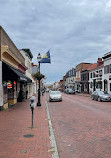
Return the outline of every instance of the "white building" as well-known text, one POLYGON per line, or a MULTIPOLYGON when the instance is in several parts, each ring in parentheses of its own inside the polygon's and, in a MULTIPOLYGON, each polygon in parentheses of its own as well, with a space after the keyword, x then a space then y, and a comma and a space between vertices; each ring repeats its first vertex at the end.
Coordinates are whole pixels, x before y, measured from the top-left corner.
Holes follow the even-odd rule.
POLYGON ((111 94, 111 52, 107 52, 109 53, 104 54, 103 61, 104 59, 104 91, 109 92, 107 93, 111 94))
POLYGON ((75 90, 75 68, 73 68, 69 70, 66 74, 65 88, 71 88, 75 90))
POLYGON ((96 90, 102 90, 103 92, 104 88, 103 85, 104 79, 103 75, 104 77, 104 70, 102 58, 98 58, 98 59, 97 63, 92 64, 89 68, 89 93, 91 93, 96 90))
POLYGON ((35 82, 32 76, 32 60, 33 56, 30 50, 31 49, 21 49, 20 51, 23 56, 25 59, 25 66, 29 69, 26 70, 26 74, 32 81, 32 83, 27 84, 26 89, 26 90, 28 93, 27 98, 31 97, 35 92, 36 94, 36 80, 35 82))
POLYGON ((59 82, 54 82, 52 86, 53 89, 56 90, 60 87, 59 82))

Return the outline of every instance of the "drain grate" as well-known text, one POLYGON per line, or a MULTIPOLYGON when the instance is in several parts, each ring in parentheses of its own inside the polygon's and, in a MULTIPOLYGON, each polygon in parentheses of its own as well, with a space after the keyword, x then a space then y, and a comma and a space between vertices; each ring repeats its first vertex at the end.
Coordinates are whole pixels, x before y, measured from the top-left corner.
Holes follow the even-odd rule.
POLYGON ((25 139, 26 138, 34 137, 34 135, 30 134, 24 135, 25 139))

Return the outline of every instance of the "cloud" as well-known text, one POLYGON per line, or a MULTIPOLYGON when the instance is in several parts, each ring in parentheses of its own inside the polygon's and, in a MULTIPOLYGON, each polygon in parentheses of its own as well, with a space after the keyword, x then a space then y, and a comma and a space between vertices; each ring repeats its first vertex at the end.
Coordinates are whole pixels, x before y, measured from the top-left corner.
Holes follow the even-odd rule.
POLYGON ((105 53, 109 52, 111 48, 110 44, 111 38, 111 21, 110 23, 111 16, 110 11, 111 13, 111 0, 103 0, 99 1, 95 0, 80 0, 76 1, 68 0, 31 0, 33 1, 27 0, 1 0, 0 3, 2 7, 0 13, 1 24, 11 38, 19 49, 24 48, 30 48, 32 52, 34 57, 32 62, 38 63, 36 58, 38 53, 40 52, 42 56, 50 49, 51 57, 51 64, 45 64, 41 65, 41 72, 47 75, 47 82, 59 81, 66 73, 70 68, 74 67, 81 62, 96 62, 98 57, 102 57, 105 53))

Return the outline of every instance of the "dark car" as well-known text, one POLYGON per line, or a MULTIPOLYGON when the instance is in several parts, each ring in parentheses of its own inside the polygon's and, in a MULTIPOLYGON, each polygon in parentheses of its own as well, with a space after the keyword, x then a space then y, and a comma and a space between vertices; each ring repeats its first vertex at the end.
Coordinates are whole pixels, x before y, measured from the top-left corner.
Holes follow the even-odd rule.
POLYGON ((106 92, 100 91, 94 91, 91 96, 92 100, 105 101, 111 101, 111 95, 104 93, 106 92))
POLYGON ((70 94, 75 94, 75 91, 74 90, 70 88, 66 88, 64 91, 65 93, 70 94))

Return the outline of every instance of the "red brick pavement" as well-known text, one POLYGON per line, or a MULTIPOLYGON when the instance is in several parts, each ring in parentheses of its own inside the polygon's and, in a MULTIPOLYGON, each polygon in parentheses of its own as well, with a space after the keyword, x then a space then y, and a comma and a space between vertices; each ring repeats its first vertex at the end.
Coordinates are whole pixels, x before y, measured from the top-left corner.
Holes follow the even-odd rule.
POLYGON ((76 93, 76 95, 87 97, 91 97, 91 95, 89 94, 80 93, 76 93))
MULTIPOLYGON (((48 102, 49 106, 49 109, 53 127, 57 145, 58 149, 59 157, 62 158, 111 158, 111 102, 100 102, 92 100, 88 97, 73 95, 63 94, 63 101, 61 102, 48 102)), ((47 95, 47 99, 48 101, 48 97, 47 95)))
POLYGON ((34 127, 33 129, 29 128, 31 127, 31 112, 29 104, 30 103, 30 99, 28 99, 25 101, 21 103, 17 103, 16 106, 13 107, 5 111, 1 111, 0 114, 0 158, 52 158, 52 154, 49 152, 47 151, 51 149, 51 147, 49 137, 49 133, 47 116, 45 104, 45 97, 43 96, 41 96, 41 102, 42 106, 40 107, 36 107, 34 111, 34 127), (26 138, 23 136, 27 134, 31 134, 35 136, 30 138, 26 138))

